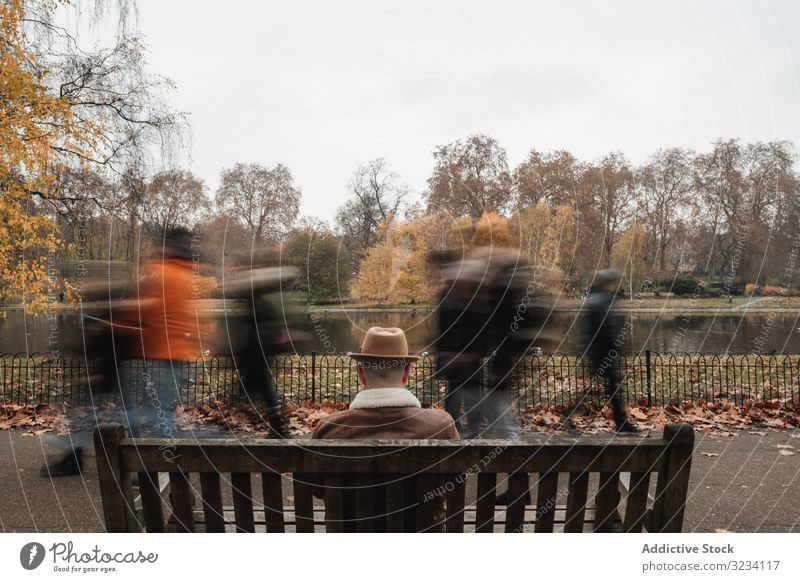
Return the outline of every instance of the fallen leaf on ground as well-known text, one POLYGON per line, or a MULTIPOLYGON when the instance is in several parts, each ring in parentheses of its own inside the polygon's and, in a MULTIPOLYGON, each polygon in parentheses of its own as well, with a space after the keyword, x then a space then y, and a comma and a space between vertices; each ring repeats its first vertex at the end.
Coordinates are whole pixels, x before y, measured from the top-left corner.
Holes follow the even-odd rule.
MULTIPOLYGON (((793 401, 756 402, 748 401, 741 406, 728 402, 682 402, 673 400, 663 407, 648 407, 644 399, 629 408, 629 415, 643 431, 660 431, 668 424, 679 422, 691 424, 696 431, 715 437, 729 437, 744 433, 763 436, 770 432, 791 430, 790 438, 800 438, 800 405, 793 401)), ((28 436, 47 430, 62 435, 95 428, 97 422, 123 421, 121 406, 111 403, 90 407, 76 407, 50 404, 24 405, 0 402, 0 430, 18 429, 28 436)), ((558 405, 536 404, 519 411, 520 430, 524 434, 606 434, 614 432, 613 414, 609 407, 583 402, 558 405)), ((178 431, 187 432, 208 430, 213 432, 265 436, 269 434, 266 410, 254 406, 216 401, 176 407, 175 420, 178 431)), ((348 407, 347 403, 327 399, 322 402, 284 402, 283 409, 287 431, 293 436, 309 435, 319 422, 348 407)))
POLYGON ((702 455, 708 457, 719 457, 719 454, 717 453, 703 452, 701 452, 702 455))
POLYGON ((785 456, 792 456, 795 454, 794 452, 783 449, 781 450, 779 450, 779 454, 785 456))

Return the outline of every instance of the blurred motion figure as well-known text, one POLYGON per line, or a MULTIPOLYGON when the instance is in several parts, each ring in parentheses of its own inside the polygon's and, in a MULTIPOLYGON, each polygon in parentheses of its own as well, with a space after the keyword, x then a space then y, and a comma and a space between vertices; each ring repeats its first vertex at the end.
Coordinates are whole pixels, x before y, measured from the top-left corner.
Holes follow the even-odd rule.
POLYGON ((617 432, 638 432, 638 428, 627 419, 619 390, 618 368, 617 363, 619 342, 623 338, 621 317, 613 307, 619 282, 619 273, 610 269, 596 272, 585 303, 586 315, 586 324, 585 339, 586 351, 592 367, 592 374, 601 381, 613 412, 617 432))
POLYGON ((279 354, 297 350, 298 342, 306 341, 308 334, 296 330, 296 316, 293 296, 282 291, 285 285, 297 276, 299 271, 295 267, 275 266, 276 261, 261 257, 256 260, 236 279, 225 284, 225 297, 239 300, 243 303, 240 313, 228 317, 226 322, 228 343, 243 390, 250 400, 258 398, 267 405, 267 419, 272 437, 288 438, 284 423, 282 408, 269 366, 269 359, 279 354))
POLYGON ((203 351, 200 339, 200 327, 193 295, 193 286, 200 267, 199 254, 192 250, 192 233, 184 228, 175 228, 157 240, 151 258, 145 266, 145 275, 139 287, 138 303, 120 323, 120 328, 130 332, 126 344, 131 358, 141 359, 141 367, 134 367, 120 385, 121 395, 130 434, 135 437, 151 431, 155 437, 175 438, 175 408, 180 399, 180 391, 188 385, 187 360, 196 359, 203 351))
POLYGON ((452 253, 444 258, 443 276, 444 284, 438 302, 438 335, 435 344, 438 371, 449 383, 444 407, 456 421, 462 437, 518 438, 518 425, 511 402, 510 388, 514 366, 527 352, 544 327, 549 311, 546 295, 547 287, 541 276, 546 273, 528 264, 517 251, 495 246, 486 246, 468 250, 462 259, 455 258, 452 253), (481 395, 481 387, 487 357, 489 385, 487 392, 481 395), (481 423, 485 418, 486 428, 482 432, 481 423))

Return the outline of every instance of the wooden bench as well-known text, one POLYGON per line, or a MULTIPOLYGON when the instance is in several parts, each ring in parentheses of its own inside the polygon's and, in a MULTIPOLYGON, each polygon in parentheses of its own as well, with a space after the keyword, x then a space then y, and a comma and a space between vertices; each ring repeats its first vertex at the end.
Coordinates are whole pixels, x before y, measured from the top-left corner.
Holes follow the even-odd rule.
POLYGON ((668 425, 661 436, 529 437, 519 441, 480 440, 470 441, 196 440, 128 439, 120 425, 102 425, 94 434, 105 525, 109 532, 147 531, 214 532, 416 531, 481 532, 681 531, 695 434, 689 425, 668 425), (507 491, 507 505, 496 506, 496 492, 507 491), (132 476, 138 476, 139 496, 135 500, 132 476))

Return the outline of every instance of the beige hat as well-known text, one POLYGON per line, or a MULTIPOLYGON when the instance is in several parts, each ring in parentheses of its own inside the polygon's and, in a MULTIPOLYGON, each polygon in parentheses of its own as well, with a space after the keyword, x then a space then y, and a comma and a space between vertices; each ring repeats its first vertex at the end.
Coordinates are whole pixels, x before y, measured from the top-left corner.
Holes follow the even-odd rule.
POLYGON ((409 355, 406 337, 402 329, 398 328, 393 328, 371 327, 366 333, 359 352, 351 352, 347 355, 356 360, 376 358, 381 359, 402 359, 412 361, 418 360, 421 357, 417 355, 409 355))

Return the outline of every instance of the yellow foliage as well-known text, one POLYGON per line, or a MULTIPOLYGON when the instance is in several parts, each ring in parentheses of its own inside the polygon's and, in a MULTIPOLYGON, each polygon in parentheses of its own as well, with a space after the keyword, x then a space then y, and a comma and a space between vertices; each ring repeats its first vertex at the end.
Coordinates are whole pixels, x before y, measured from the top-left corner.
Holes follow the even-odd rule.
POLYGON ((50 195, 55 176, 59 173, 65 157, 80 157, 93 146, 97 128, 76 119, 67 100, 51 94, 44 83, 45 72, 31 50, 21 22, 25 15, 23 0, 10 0, 0 4, 0 85, 0 223, 0 302, 6 303, 10 298, 21 298, 28 312, 41 313, 46 309, 47 293, 52 291, 54 273, 47 267, 60 247, 55 226, 47 216, 37 213, 30 197, 34 193, 44 196, 50 195))
POLYGON ((453 249, 461 249, 464 251, 470 247, 475 231, 475 226, 470 217, 462 217, 456 221, 447 231, 447 240, 448 248, 453 249))
POLYGON ((434 213, 403 223, 394 223, 378 232, 383 235, 379 240, 378 244, 369 249, 365 258, 362 262, 353 287, 353 297, 363 301, 369 301, 413 304, 433 300, 436 294, 438 283, 437 275, 427 261, 427 256, 431 250, 441 250, 443 233, 447 232, 446 228, 450 220, 446 215, 434 213))
POLYGON ((519 250, 533 260, 538 258, 543 247, 547 231, 551 218, 551 208, 546 202, 538 202, 537 204, 526 207, 513 217, 510 224, 516 235, 519 250))
POLYGON ((622 236, 612 249, 611 265, 622 273, 624 281, 632 298, 634 293, 639 289, 647 274, 648 267, 642 256, 646 236, 643 228, 638 223, 634 223, 622 236))
POLYGON ((354 281, 352 294, 356 298, 363 301, 372 301, 383 302, 388 300, 392 282, 393 249, 385 239, 368 250, 366 256, 361 262, 358 275, 354 281))
POLYGON ((565 272, 569 270, 575 249, 574 226, 574 218, 572 206, 564 203, 553 208, 549 221, 545 229, 543 241, 538 254, 539 261, 543 264, 560 269, 565 272))
POLYGON ((472 238, 472 246, 484 246, 507 247, 511 248, 516 247, 516 243, 515 238, 508 226, 508 221, 501 216, 493 212, 487 212, 482 215, 475 227, 475 232, 472 238))

